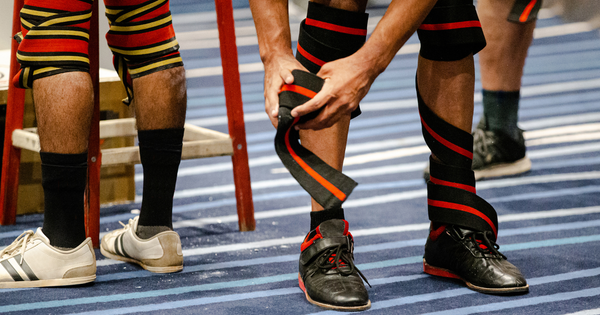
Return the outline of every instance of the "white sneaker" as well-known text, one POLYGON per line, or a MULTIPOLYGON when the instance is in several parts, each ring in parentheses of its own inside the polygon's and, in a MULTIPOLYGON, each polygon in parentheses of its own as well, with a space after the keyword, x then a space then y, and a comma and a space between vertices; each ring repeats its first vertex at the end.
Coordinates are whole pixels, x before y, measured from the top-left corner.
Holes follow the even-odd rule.
POLYGON ((139 217, 135 217, 126 225, 120 222, 123 228, 108 233, 102 239, 100 248, 103 255, 109 258, 138 264, 146 270, 157 273, 169 273, 183 270, 183 257, 181 243, 179 236, 175 231, 166 231, 159 233, 148 239, 142 239, 138 237, 136 233, 139 217))
POLYGON ((96 279, 96 261, 91 241, 89 237, 76 248, 68 250, 62 250, 51 246, 49 241, 39 227, 35 233, 30 230, 23 233, 10 245, 0 251, 0 288, 19 288, 76 285, 91 282, 96 279))

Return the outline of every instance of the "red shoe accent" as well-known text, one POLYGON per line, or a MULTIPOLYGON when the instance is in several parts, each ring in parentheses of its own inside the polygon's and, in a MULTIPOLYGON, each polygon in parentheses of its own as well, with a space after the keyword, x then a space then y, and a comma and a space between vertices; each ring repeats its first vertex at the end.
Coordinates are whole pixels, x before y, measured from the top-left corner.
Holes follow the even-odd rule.
POLYGON ((423 264, 424 272, 431 275, 439 276, 449 278, 457 279, 461 279, 459 276, 446 269, 434 267, 430 265, 427 264, 425 260, 423 260, 423 264))

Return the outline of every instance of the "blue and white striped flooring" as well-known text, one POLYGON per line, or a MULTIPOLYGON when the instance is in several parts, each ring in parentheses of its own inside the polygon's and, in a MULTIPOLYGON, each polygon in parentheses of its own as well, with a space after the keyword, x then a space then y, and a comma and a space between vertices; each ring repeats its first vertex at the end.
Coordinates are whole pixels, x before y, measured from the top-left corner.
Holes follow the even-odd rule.
MULTIPOLYGON (((459 282, 429 276, 422 273, 421 259, 428 226, 425 202, 425 185, 421 176, 429 153, 422 139, 415 100, 414 79, 418 42, 413 36, 373 86, 361 105, 364 114, 352 121, 344 172, 360 183, 344 206, 356 244, 356 262, 373 286, 369 291, 373 307, 367 312, 386 314, 600 314, 600 130, 600 33, 585 23, 567 23, 543 9, 525 68, 519 124, 526 132, 528 154, 534 164, 531 172, 521 176, 478 182, 478 193, 494 205, 500 217, 499 249, 524 272, 531 287, 529 295, 493 296, 472 292, 459 282)), ((129 264, 98 257, 98 278, 94 284, 80 287, 0 290, 0 312, 52 314, 94 313, 103 314, 156 313, 199 314, 297 314, 330 313, 308 303, 297 285, 297 262, 300 244, 309 226, 309 197, 285 170, 273 150, 274 131, 264 112, 262 82, 263 76, 253 24, 247 2, 236 0, 234 4, 247 136, 257 228, 254 232, 238 233, 231 163, 228 156, 181 162, 174 211, 175 227, 182 237, 186 268, 178 274, 156 275, 129 264)), ((214 8, 210 1, 172 0, 174 22, 188 74, 188 122, 220 131, 227 131, 214 8)), ((140 200, 130 205, 105 207, 101 211, 101 231, 112 230, 136 214, 140 200)), ((17 225, 0 227, 0 246, 6 246, 21 232, 41 225, 42 215, 19 216, 17 225)), ((297 35, 297 23, 303 18, 300 10, 291 10, 293 36, 297 35)), ((480 81, 476 85, 475 122, 481 113, 480 81)), ((371 30, 384 11, 371 9, 371 30)), ((142 184, 141 167, 136 167, 136 183, 142 184)))

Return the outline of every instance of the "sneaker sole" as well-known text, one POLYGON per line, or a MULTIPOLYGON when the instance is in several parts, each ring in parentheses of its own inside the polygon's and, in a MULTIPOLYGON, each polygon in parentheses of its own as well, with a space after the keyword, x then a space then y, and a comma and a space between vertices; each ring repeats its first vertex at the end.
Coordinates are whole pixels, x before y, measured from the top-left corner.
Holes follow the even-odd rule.
POLYGON ((91 276, 73 278, 59 279, 38 280, 32 281, 3 282, 0 283, 0 289, 15 288, 27 288, 46 287, 69 286, 79 285, 89 283, 95 281, 96 276, 95 274, 91 276))
POLYGON ((144 269, 154 273, 171 273, 178 272, 183 270, 183 265, 175 266, 167 266, 163 267, 149 266, 141 261, 131 258, 129 258, 113 254, 105 250, 101 246, 100 250, 103 255, 108 258, 121 261, 138 264, 144 269))
POLYGON ((529 285, 519 287, 505 288, 490 288, 478 286, 471 283, 462 278, 451 271, 447 269, 436 267, 429 265, 423 258, 423 268, 425 273, 436 276, 448 278, 457 279, 462 281, 471 289, 478 292, 490 294, 502 294, 523 293, 529 291, 529 285))
POLYGON ((362 306, 340 306, 322 303, 323 302, 318 302, 311 299, 307 292, 300 274, 298 274, 298 277, 299 285, 302 290, 305 294, 306 299, 312 304, 327 309, 335 310, 350 311, 360 311, 369 309, 371 306, 371 301, 369 300, 367 304, 362 306))
POLYGON ((474 170, 475 178, 477 180, 487 178, 491 178, 505 176, 515 175, 527 172, 531 170, 532 163, 530 159, 526 156, 521 159, 514 162, 498 164, 478 170, 474 170))

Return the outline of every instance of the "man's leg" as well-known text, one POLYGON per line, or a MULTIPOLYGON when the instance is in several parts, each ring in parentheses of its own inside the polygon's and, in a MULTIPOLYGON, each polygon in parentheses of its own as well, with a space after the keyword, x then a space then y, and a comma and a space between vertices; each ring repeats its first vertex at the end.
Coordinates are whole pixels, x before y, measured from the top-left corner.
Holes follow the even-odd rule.
POLYGON ((76 1, 46 2, 34 0, 26 0, 27 12, 21 12, 21 18, 24 22, 19 36, 20 42, 17 56, 22 68, 12 81, 17 87, 32 88, 41 147, 42 175, 42 185, 44 192, 44 224, 36 231, 26 231, 0 253, 0 288, 15 288, 71 285, 87 283, 95 280, 96 264, 91 239, 86 237, 84 223, 84 193, 87 175, 87 148, 93 105, 93 93, 87 58, 89 19, 91 12, 91 3, 76 1), (62 36, 52 36, 55 31, 54 23, 60 23, 62 31, 69 30, 62 36), (72 17, 73 26, 64 21, 66 16, 72 17), (44 16, 42 26, 39 16, 44 16))
MULTIPOLYGON (((531 161, 526 157, 523 133, 517 126, 521 83, 527 52, 533 38, 533 32, 536 24, 535 18, 527 19, 521 19, 525 22, 507 20, 516 1, 494 0, 483 0, 478 2, 478 12, 488 45, 480 53, 479 58, 481 78, 483 91, 483 114, 475 132, 473 169, 477 179, 518 174, 531 170, 531 161)), ((523 2, 532 2, 517 0, 523 2)))
POLYGON ((87 152, 89 133, 93 108, 93 90, 90 75, 84 72, 70 72, 36 80, 33 85, 33 94, 40 139, 42 167, 42 180, 45 202, 43 231, 53 246, 68 248, 75 248, 86 239, 84 220, 84 193, 87 175, 87 152))
POLYGON ((183 258, 180 238, 178 234, 172 230, 172 216, 173 198, 181 156, 187 98, 186 96, 185 73, 170 19, 169 5, 138 8, 132 4, 143 4, 143 0, 129 2, 127 7, 119 0, 105 0, 111 28, 107 36, 108 45, 115 55, 115 64, 127 89, 130 103, 134 106, 137 122, 140 155, 144 176, 143 192, 140 216, 132 219, 123 228, 111 232, 104 236, 101 243, 101 253, 110 258, 135 263, 152 272, 163 273, 175 272, 183 269, 183 258), (127 18, 135 8, 137 17, 134 22, 127 18), (135 26, 136 31, 128 31, 130 26, 135 26), (157 24, 156 16, 160 16, 161 24, 157 24))
MULTIPOLYGON (((368 295, 360 276, 357 272, 350 269, 353 264, 352 249, 344 246, 344 250, 339 252, 336 258, 336 248, 319 246, 331 240, 347 239, 352 243, 352 239, 348 232, 348 224, 344 219, 343 208, 326 209, 312 198, 311 203, 312 210, 310 231, 302 247, 299 278, 300 287, 304 290, 307 298, 311 303, 327 308, 343 310, 362 310, 371 307, 368 295), (333 290, 341 280, 344 284, 344 290, 333 290), (335 259, 340 261, 340 268, 336 269, 335 259), (319 264, 329 267, 319 269, 319 264)), ((301 24, 301 33, 298 45, 297 59, 311 72, 317 73, 323 63, 332 61, 352 54, 362 46, 366 37, 366 28, 367 16, 364 12, 366 7, 366 1, 353 1, 335 0, 333 1, 315 1, 310 3, 306 20, 301 24)), ((311 151, 326 163, 339 171, 342 170, 349 125, 350 115, 325 130, 300 130, 301 145, 311 151)))
POLYGON ((470 133, 473 110, 474 68, 472 54, 480 50, 485 42, 479 29, 472 26, 477 25, 477 15, 468 1, 442 1, 437 4, 419 29, 419 35, 422 45, 417 72, 417 92, 424 138, 432 153, 430 160, 430 178, 428 184, 428 207, 429 217, 432 222, 430 234, 425 246, 424 272, 434 275, 462 279, 474 290, 489 293, 525 292, 529 289, 524 278, 516 267, 509 263, 504 255, 497 251, 496 239, 498 226, 497 215, 493 207, 476 195, 474 174, 471 169, 473 141, 470 133), (449 22, 462 22, 471 26, 465 29, 457 28, 452 30, 453 37, 441 47, 436 32, 449 22), (440 19, 445 16, 457 18, 451 21, 440 19), (457 8, 461 14, 453 14, 457 8))
POLYGON ((187 99, 186 95, 185 72, 183 67, 177 67, 153 73, 133 80, 133 87, 135 94, 133 105, 135 109, 144 177, 143 197, 138 228, 136 229, 139 237, 148 238, 160 232, 172 229, 172 215, 173 197, 181 154, 187 99))

